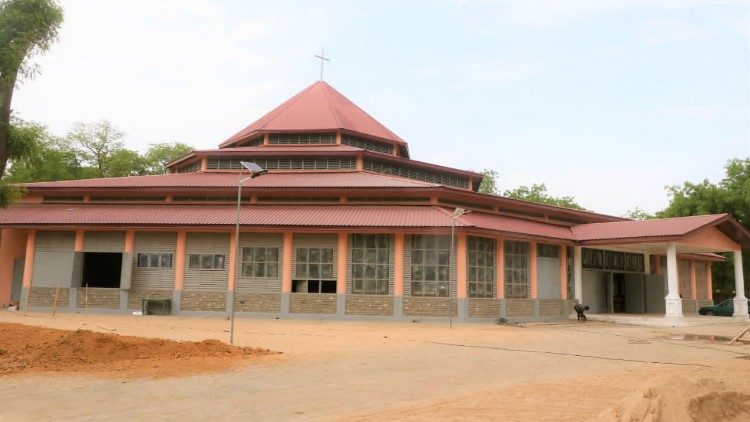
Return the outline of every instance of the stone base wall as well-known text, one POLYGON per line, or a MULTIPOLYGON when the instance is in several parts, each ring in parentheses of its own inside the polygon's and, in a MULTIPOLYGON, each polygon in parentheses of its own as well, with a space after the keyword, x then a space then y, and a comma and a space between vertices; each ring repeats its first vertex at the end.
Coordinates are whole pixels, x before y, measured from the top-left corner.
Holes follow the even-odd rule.
POLYGON ((534 317, 534 300, 524 299, 507 299, 507 317, 534 317))
POLYGON ((296 293, 291 293, 289 303, 290 313, 315 314, 336 314, 336 294, 318 294, 296 293))
MULTIPOLYGON (((403 302, 403 315, 408 316, 439 317, 448 317, 448 310, 451 302, 448 298, 404 297, 403 302)), ((453 310, 453 316, 457 317, 457 304, 454 303, 453 310)))
POLYGON ((713 301, 711 300, 700 300, 700 298, 697 302, 697 307, 696 311, 701 307, 709 306, 713 305, 713 301))
POLYGON ((692 299, 682 299, 682 310, 683 314, 692 314, 697 313, 696 302, 696 300, 692 299))
POLYGON ((110 309, 120 309, 120 288, 93 288, 89 287, 88 289, 84 288, 77 288, 77 308, 110 309))
MULTIPOLYGON (((31 287, 28 299, 28 306, 33 307, 52 307, 53 305, 57 287, 31 287)), ((60 287, 58 292, 57 307, 67 307, 69 303, 69 288, 65 287, 60 287)))
POLYGON ((273 313, 277 314, 281 312, 281 303, 280 294, 276 293, 265 294, 241 293, 235 293, 235 311, 241 312, 273 313))
POLYGON ((469 299, 469 318, 496 318, 500 317, 501 305, 501 299, 489 299, 491 298, 482 299, 476 298, 478 299, 469 299))
POLYGON ((345 310, 346 315, 388 316, 392 316, 394 312, 394 300, 392 296, 355 295, 346 295, 345 310))
POLYGON ((560 299, 539 299, 539 316, 544 317, 564 317, 564 305, 565 301, 560 299))
POLYGON ((129 290, 128 296, 127 309, 142 309, 142 299, 172 299, 172 290, 129 290))
POLYGON ((181 296, 180 311, 226 311, 226 292, 224 291, 215 292, 209 291, 186 291, 184 289, 181 296))

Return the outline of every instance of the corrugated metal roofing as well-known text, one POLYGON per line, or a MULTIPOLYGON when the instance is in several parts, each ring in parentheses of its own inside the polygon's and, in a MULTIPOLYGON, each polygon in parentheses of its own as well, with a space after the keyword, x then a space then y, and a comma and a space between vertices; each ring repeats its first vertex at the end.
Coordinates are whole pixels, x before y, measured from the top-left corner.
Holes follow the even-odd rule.
POLYGON ((372 117, 324 81, 317 81, 296 95, 228 139, 221 146, 227 145, 260 132, 292 132, 321 131, 342 129, 396 142, 400 144, 406 144, 403 140, 372 117))
POLYGON ((472 212, 459 217, 461 221, 470 226, 502 232, 524 234, 541 237, 568 240, 574 240, 574 236, 569 227, 549 224, 533 221, 503 216, 472 212))
MULTIPOLYGON (((260 187, 265 188, 273 187, 284 188, 326 188, 330 187, 353 188, 419 188, 441 186, 433 183, 364 172, 318 172, 296 173, 277 173, 273 172, 254 179, 248 180, 243 184, 244 188, 260 187)), ((19 185, 30 189, 97 188, 153 188, 157 187, 172 188, 220 188, 237 187, 238 173, 215 173, 207 172, 205 173, 181 173, 161 175, 119 177, 115 178, 86 179, 65 181, 28 183, 19 185)))
POLYGON ((583 241, 646 238, 683 236, 701 228, 724 220, 728 218, 728 214, 715 214, 711 215, 705 215, 658 219, 585 224, 573 226, 572 231, 576 239, 583 241))

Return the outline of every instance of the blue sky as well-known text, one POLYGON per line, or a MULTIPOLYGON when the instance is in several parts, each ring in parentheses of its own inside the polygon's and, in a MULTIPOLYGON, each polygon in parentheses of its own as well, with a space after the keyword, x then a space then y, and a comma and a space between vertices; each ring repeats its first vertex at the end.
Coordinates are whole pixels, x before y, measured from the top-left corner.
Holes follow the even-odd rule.
POLYGON ((211 148, 317 79, 320 65, 313 56, 323 47, 330 59, 324 79, 408 142, 412 158, 466 169, 499 171, 501 190, 544 181, 553 195, 573 195, 581 205, 596 211, 619 215, 636 206, 651 212, 663 208, 669 201, 663 186, 706 178, 719 181, 728 158, 750 156, 750 93, 748 65, 750 36, 750 3, 743 0, 681 0, 371 1, 328 2, 171 0, 95 1, 61 1, 67 15, 59 43, 37 60, 43 73, 22 85, 15 94, 14 109, 22 117, 47 124, 54 133, 65 134, 74 122, 108 119, 128 134, 128 147, 142 150, 153 142, 182 141, 199 148, 211 148))

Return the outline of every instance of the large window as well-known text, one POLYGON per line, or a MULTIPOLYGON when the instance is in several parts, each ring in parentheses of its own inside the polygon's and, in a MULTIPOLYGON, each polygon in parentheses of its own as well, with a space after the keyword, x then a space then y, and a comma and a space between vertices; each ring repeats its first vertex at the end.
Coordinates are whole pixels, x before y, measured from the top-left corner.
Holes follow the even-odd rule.
POLYGON ((140 268, 172 268, 172 253, 137 253, 137 266, 140 268))
POLYGON ((292 284, 292 292, 321 293, 336 293, 336 281, 333 270, 334 266, 334 249, 330 248, 296 248, 296 264, 295 277, 292 284))
POLYGON ((529 252, 529 243, 525 242, 511 241, 505 241, 504 245, 505 277, 505 297, 508 299, 529 299, 530 283, 529 269, 530 265, 529 252))
POLYGON ((494 293, 495 279, 495 243, 494 239, 489 238, 469 236, 468 239, 468 296, 474 298, 492 298, 496 295, 494 293))
POLYGON ((433 235, 413 235, 411 238, 412 242, 411 251, 411 296, 431 296, 448 297, 450 277, 450 237, 433 235))
POLYGON ((225 267, 225 255, 217 254, 189 254, 189 269, 214 270, 223 270, 225 267))
POLYGON ((351 294, 362 294, 385 295, 389 294, 390 268, 390 235, 375 235, 353 234, 351 238, 351 279, 352 283, 351 294))
POLYGON ((279 275, 279 248, 275 247, 242 247, 242 271, 241 273, 243 277, 262 278, 277 278, 279 275))

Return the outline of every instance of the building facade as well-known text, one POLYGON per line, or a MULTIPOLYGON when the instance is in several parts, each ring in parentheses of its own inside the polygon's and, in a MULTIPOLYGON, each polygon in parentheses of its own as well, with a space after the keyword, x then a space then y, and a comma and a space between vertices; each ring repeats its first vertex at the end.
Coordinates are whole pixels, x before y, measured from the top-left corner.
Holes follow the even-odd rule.
MULTIPOLYGON (((750 233, 727 214, 640 221, 477 193, 483 175, 410 159, 409 145, 322 80, 301 92, 212 150, 197 150, 169 164, 169 174, 24 184, 28 192, 21 204, 0 211, 0 303, 19 302, 21 307, 124 312, 140 309, 142 299, 171 299, 173 313, 228 313, 233 302, 237 312, 258 315, 402 319, 454 317, 463 320, 567 318, 575 301, 583 301, 595 312, 663 314, 676 319, 712 302, 711 263, 723 259, 714 252, 734 252, 737 256, 750 247, 750 233), (260 177, 249 178, 240 161, 254 162, 268 172, 260 177)), ((741 262, 738 258, 737 301, 744 304, 741 262)), ((735 306, 735 314, 747 316, 747 307, 735 306)))

